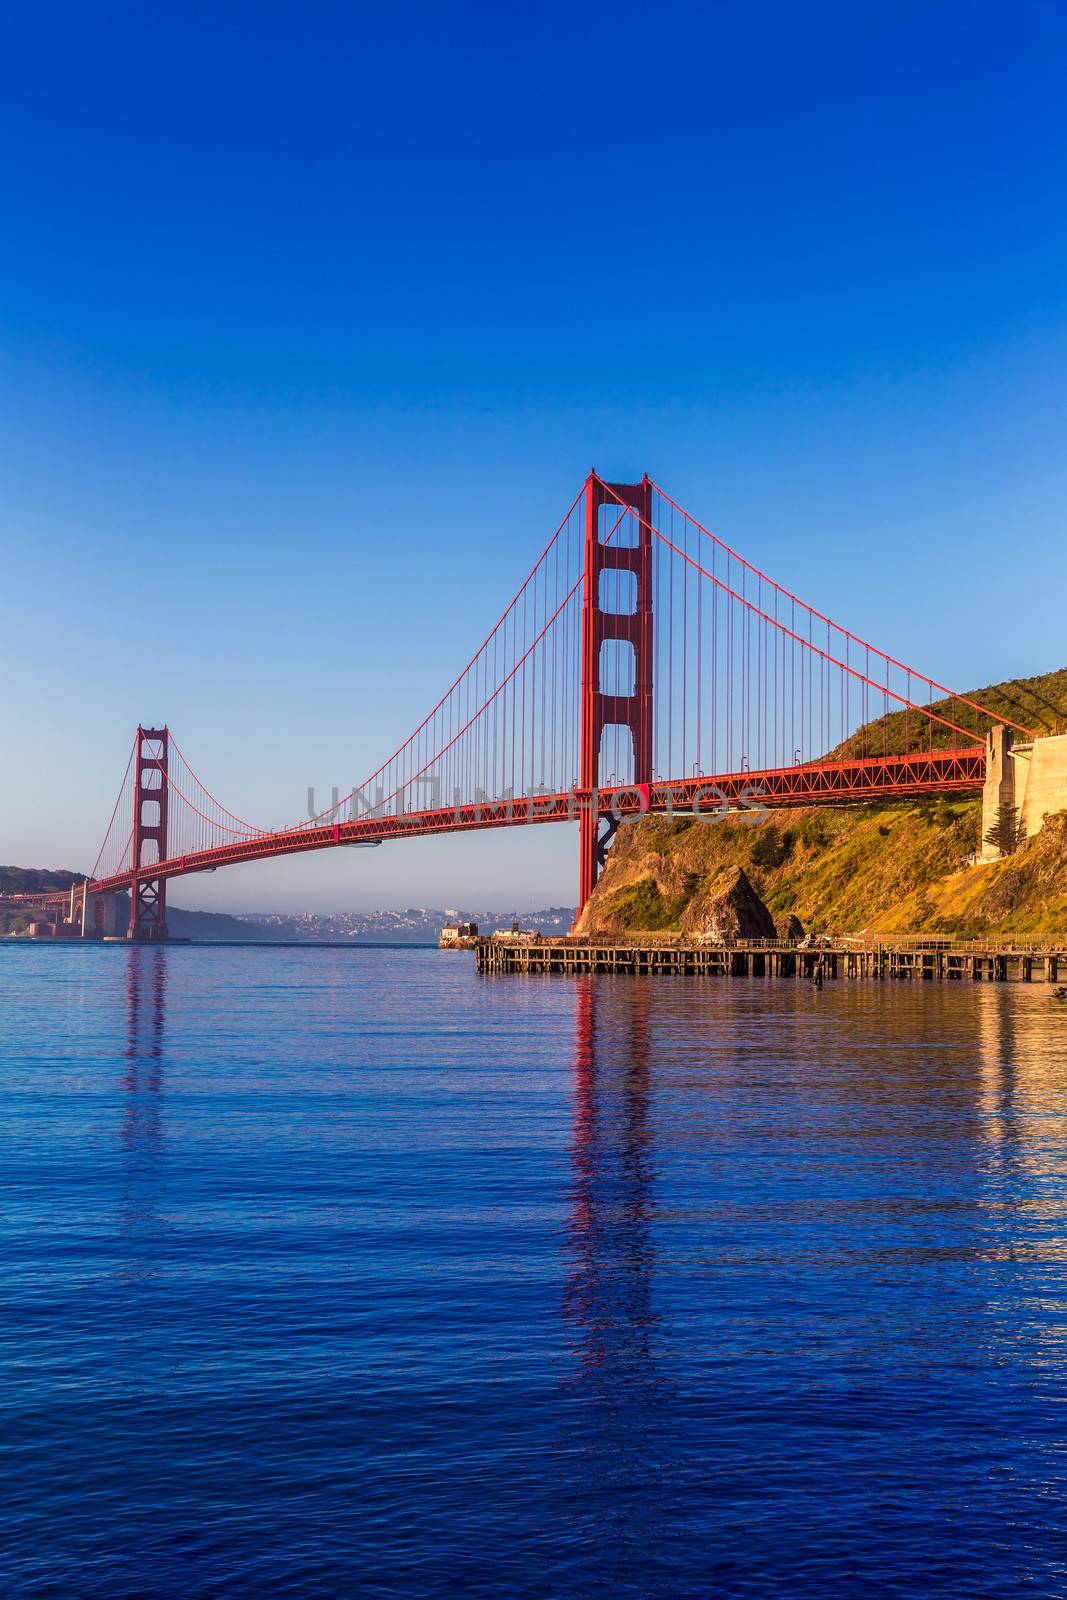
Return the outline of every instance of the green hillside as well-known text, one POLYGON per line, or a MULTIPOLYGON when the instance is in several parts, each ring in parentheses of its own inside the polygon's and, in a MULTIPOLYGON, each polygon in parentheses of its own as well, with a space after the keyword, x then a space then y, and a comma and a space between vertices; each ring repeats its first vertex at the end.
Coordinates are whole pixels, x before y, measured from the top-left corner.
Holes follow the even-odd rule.
MULTIPOLYGON (((14 903, 7 897, 13 894, 38 891, 67 890, 73 885, 80 886, 85 875, 62 869, 46 869, 0 866, 0 936, 26 933, 30 923, 40 918, 40 912, 31 906, 14 903)), ((264 941, 270 938, 271 931, 224 913, 193 911, 170 905, 167 912, 168 929, 172 936, 197 940, 264 941)), ((129 900, 126 894, 119 895, 118 928, 125 929, 129 914, 129 900)))
MULTIPOLYGON (((1067 732, 1067 668, 1031 678, 1012 680, 965 692, 967 699, 989 709, 993 716, 978 716, 973 707, 956 698, 931 701, 929 709, 982 742, 993 720, 1006 720, 1039 735, 1067 732)), ((904 754, 930 745, 931 725, 926 717, 899 711, 867 723, 828 754, 830 759, 851 759, 863 755, 904 754)), ((963 742, 951 729, 933 724, 934 748, 951 748, 963 742)))

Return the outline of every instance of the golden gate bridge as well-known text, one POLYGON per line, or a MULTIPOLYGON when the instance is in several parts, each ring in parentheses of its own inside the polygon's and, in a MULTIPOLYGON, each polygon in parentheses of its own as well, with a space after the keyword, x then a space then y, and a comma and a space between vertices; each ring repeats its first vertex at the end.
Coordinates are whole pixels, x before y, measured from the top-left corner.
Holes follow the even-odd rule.
MULTIPOLYGON (((261 827, 236 816, 204 786, 167 727, 139 726, 100 851, 80 894, 99 913, 107 894, 130 892, 130 938, 166 938, 166 886, 174 878, 263 858, 431 834, 578 821, 578 913, 589 899, 617 826, 629 818, 684 809, 705 813, 979 791, 985 779, 987 729, 1006 719, 869 644, 775 582, 697 521, 646 475, 638 484, 609 483, 592 471, 519 588, 466 665, 411 734, 358 786, 324 812, 290 825, 261 827)), ((51 907, 65 903, 68 891, 18 897, 51 907)))

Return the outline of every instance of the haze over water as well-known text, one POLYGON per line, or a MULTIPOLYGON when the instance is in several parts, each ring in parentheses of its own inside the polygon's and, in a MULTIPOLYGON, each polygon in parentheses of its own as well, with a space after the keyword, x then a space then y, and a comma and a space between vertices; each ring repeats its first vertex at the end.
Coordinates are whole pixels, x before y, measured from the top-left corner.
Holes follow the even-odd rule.
POLYGON ((1044 987, 828 984, 821 992, 788 981, 477 978, 471 959, 416 949, 19 947, 0 950, 2 1141, 4 1476, 0 1568, 4 1596, 531 1596, 968 1595, 1065 1593, 1067 1014, 1044 987))

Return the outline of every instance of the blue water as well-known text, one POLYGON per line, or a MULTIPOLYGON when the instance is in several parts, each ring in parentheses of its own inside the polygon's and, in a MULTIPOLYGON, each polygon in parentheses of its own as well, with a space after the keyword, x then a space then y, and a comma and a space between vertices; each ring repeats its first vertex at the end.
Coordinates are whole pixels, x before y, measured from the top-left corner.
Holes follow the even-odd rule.
POLYGON ((2 1227, 0 1592, 6 1597, 498 1596, 1061 1596, 1067 1593, 1067 1217, 1067 1012, 1034 988, 677 980, 477 978, 471 958, 416 949, 0 948, 2 1227))

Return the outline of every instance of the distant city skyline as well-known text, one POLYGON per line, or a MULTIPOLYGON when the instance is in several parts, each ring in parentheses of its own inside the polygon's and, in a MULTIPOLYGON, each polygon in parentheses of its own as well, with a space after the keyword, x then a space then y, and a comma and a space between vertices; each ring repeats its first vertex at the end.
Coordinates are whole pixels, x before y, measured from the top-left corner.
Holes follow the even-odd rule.
POLYGON ((542 933, 556 936, 569 932, 574 916, 574 906, 533 907, 529 906, 514 907, 506 913, 460 907, 432 907, 422 906, 397 909, 379 908, 363 912, 307 913, 292 915, 273 913, 252 913, 240 920, 273 936, 365 942, 436 942, 446 921, 475 922, 482 935, 510 925, 516 919, 542 933))
MULTIPOLYGON (((508 600, 591 466, 624 481, 649 471, 746 557, 862 635, 959 690, 1064 666, 1067 367, 1067 126, 1061 110, 1067 12, 1034 0, 1019 6, 657 7, 618 7, 319 9, 314 32, 270 9, 239 6, 169 27, 132 12, 116 30, 76 5, 8 19, 4 105, 6 247, 0 266, 0 519, 10 688, 0 712, 0 858, 17 865, 89 869, 137 722, 168 722, 206 783, 251 822, 273 826, 303 815, 306 793, 358 785, 421 719, 508 600)), ((176 885, 175 905, 240 912, 575 902, 575 828, 557 825, 264 862, 176 885)))

